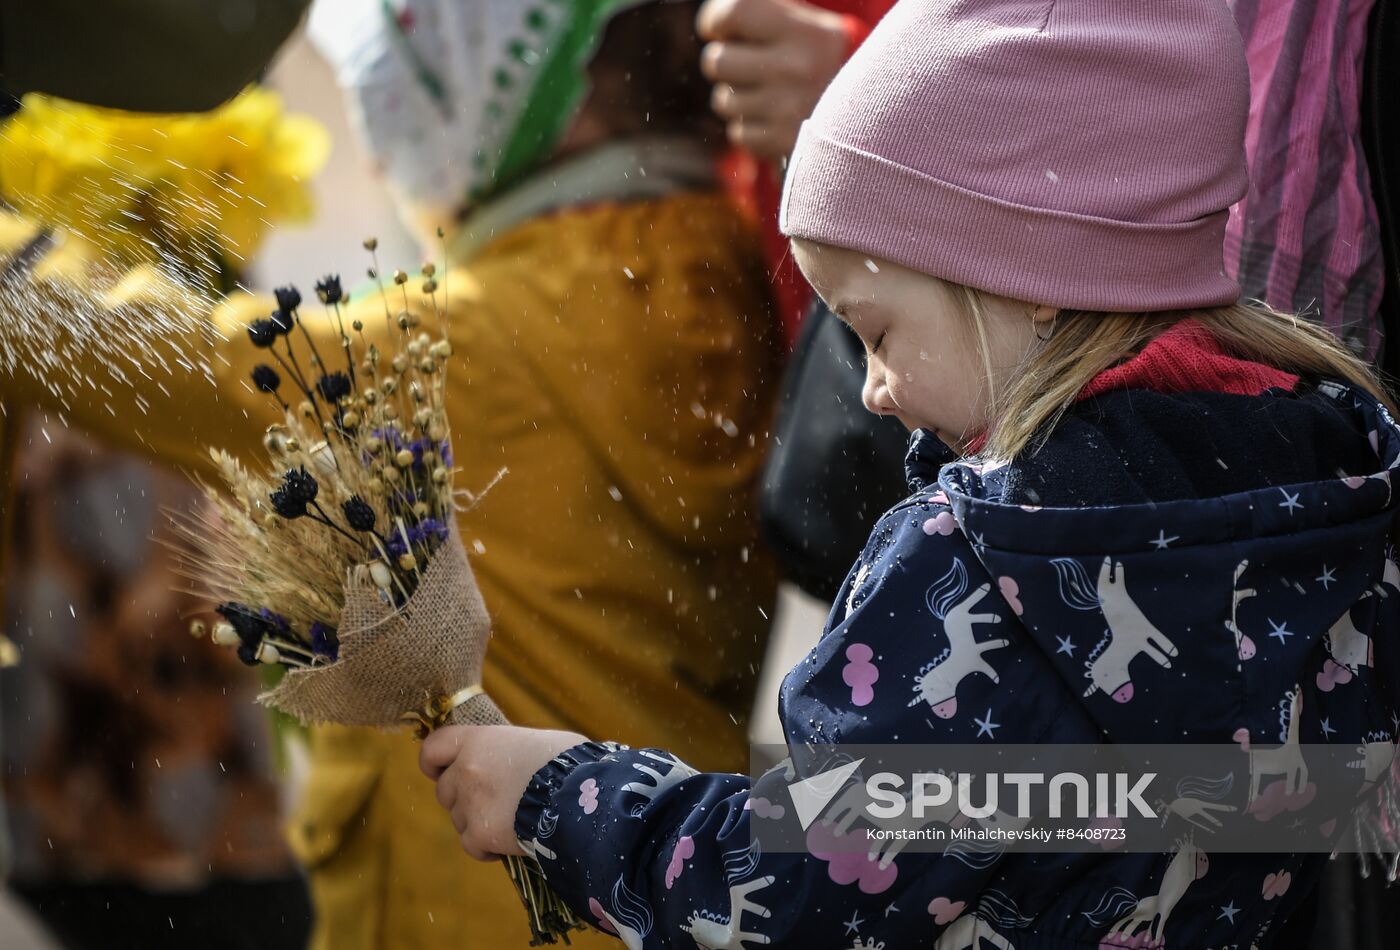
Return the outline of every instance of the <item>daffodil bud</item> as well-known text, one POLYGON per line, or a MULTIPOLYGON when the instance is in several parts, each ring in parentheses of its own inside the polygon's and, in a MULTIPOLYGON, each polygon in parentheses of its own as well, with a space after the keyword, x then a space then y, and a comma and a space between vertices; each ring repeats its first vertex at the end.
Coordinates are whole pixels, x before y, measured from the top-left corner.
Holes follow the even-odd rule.
POLYGON ((277 663, 281 659, 280 652, 276 647, 269 643, 263 642, 258 647, 255 658, 261 663, 267 665, 271 665, 277 663))
POLYGON ((374 584, 380 589, 386 591, 390 590, 392 583, 392 575, 388 566, 382 561, 376 560, 369 565, 369 570, 370 576, 374 584))
POLYGON ((240 641, 237 632, 230 623, 220 622, 214 626, 211 636, 212 642, 220 646, 236 646, 240 641))

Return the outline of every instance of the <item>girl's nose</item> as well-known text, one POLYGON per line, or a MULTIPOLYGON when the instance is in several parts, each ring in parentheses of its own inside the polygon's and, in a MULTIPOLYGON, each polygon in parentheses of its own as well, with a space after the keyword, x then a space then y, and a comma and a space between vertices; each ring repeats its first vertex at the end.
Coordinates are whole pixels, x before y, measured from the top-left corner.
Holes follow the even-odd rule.
POLYGON ((884 374, 872 362, 868 367, 861 395, 863 404, 867 411, 877 415, 886 415, 892 411, 889 401, 887 388, 884 382, 884 374))

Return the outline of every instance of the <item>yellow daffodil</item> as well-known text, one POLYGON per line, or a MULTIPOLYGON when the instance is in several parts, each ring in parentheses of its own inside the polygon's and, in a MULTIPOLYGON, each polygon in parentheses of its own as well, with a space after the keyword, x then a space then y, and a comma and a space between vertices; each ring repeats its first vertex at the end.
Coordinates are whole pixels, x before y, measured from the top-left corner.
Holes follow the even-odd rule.
POLYGON ((330 141, 324 128, 311 117, 286 114, 278 94, 252 87, 227 104, 206 114, 146 115, 97 108, 40 95, 25 96, 22 110, 0 126, 0 195, 24 216, 84 241, 122 264, 220 257, 213 267, 239 269, 254 251, 272 223, 304 221, 313 211, 308 181, 326 163, 330 141))

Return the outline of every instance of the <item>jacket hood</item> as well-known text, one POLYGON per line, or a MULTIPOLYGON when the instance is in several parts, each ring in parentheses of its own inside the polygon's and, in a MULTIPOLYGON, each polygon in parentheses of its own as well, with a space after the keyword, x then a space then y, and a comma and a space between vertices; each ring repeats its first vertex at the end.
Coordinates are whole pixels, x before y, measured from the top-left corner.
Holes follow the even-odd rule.
MULTIPOLYGON (((906 464, 912 487, 950 504, 957 522, 1013 612, 1044 643, 1059 644, 1054 663, 1106 736, 1133 742, 1139 716, 1119 717, 1116 707, 1159 707, 1163 719, 1180 718, 1180 734, 1206 742, 1219 739, 1198 734, 1202 723, 1244 727, 1246 710, 1302 686, 1328 693, 1375 661, 1368 630, 1378 599, 1400 594, 1400 571, 1392 557, 1389 537, 1396 511, 1391 475, 1400 462, 1400 433, 1387 410, 1368 395, 1341 384, 1324 383, 1313 397, 1332 401, 1371 445, 1367 470, 1210 497, 1135 504, 1063 508, 1008 502, 1007 486, 1015 466, 975 459, 947 463, 948 451, 928 433, 915 433, 906 464), (1206 716, 1194 698, 1189 712, 1174 711, 1180 680, 1216 675, 1230 668, 1238 675, 1219 679, 1220 690, 1203 703, 1218 706, 1219 717, 1206 716), (1305 655, 1321 647, 1333 660, 1313 683, 1295 683, 1305 655)), ((1255 726, 1273 733, 1268 722, 1255 726)))

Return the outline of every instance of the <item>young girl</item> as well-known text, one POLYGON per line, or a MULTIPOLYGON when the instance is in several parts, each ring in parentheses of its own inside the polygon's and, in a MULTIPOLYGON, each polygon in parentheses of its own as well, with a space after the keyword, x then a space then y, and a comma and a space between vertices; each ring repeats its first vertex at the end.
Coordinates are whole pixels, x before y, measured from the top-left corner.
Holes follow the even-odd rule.
MULTIPOLYGON (((1384 774, 1400 708, 1394 630, 1400 570, 1388 555, 1400 437, 1375 378, 1322 332, 1248 302, 1220 267, 1225 216, 1245 188, 1243 133, 1249 91, 1239 37, 1227 8, 1213 0, 1044 0, 905 0, 889 14, 828 90, 804 130, 790 168, 783 223, 805 275, 869 348, 865 404, 916 429, 906 465, 913 495, 882 518, 839 597, 820 643, 785 679, 780 708, 789 748, 832 743, 1201 743, 1374 745, 1384 774)), ((617 933, 628 947, 1065 948, 1271 946, 1326 864, 1326 854, 1211 854, 1206 833, 1168 853, 998 854, 971 862, 956 854, 781 854, 750 850, 750 808, 769 810, 740 775, 698 774, 669 754, 587 742, 580 736, 503 727, 446 729, 428 739, 421 758, 470 855, 534 852, 555 888, 588 920, 617 933)))

